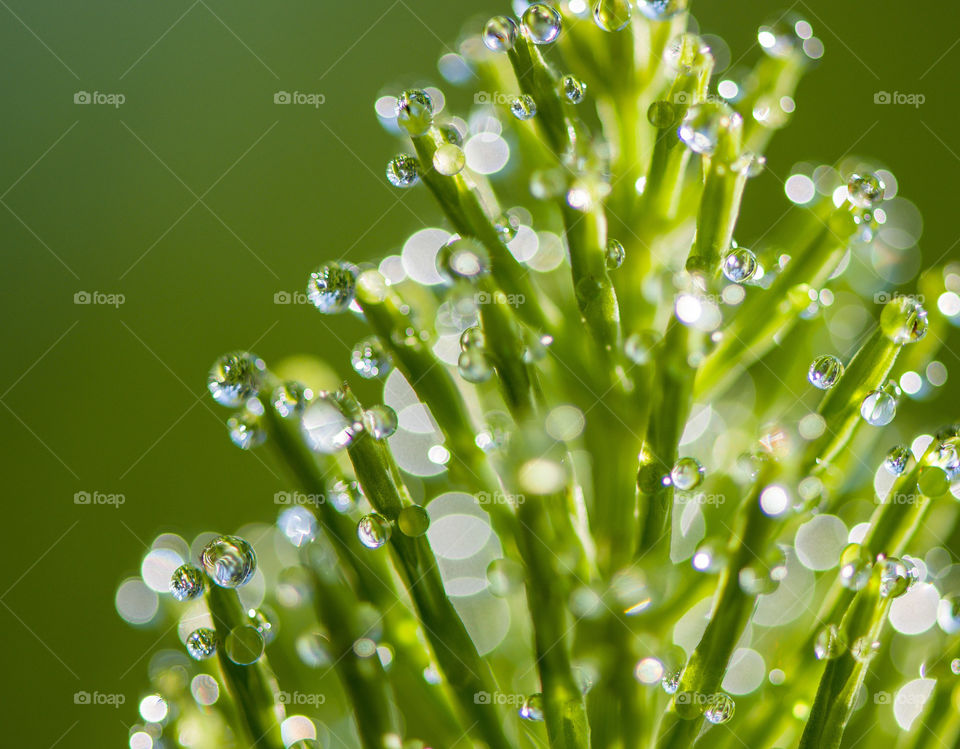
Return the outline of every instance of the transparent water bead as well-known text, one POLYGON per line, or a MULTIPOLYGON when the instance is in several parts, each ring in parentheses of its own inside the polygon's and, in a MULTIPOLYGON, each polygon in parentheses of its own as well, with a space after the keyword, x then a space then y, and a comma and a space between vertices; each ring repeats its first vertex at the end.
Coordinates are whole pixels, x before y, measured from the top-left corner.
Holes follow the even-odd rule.
POLYGON ((417 505, 410 505, 402 509, 399 513, 397 519, 397 525, 401 532, 406 536, 415 537, 423 536, 429 528, 430 522, 429 514, 424 507, 417 505))
POLYGON ((704 717, 708 722, 718 725, 728 722, 733 717, 735 710, 735 702, 730 695, 723 693, 715 693, 707 698, 704 711, 704 717))
POLYGON ((663 100, 659 100, 650 104, 647 111, 647 118, 649 123, 653 126, 659 129, 665 129, 675 124, 678 114, 677 110, 671 102, 663 100))
POLYGON ((834 624, 828 624, 819 630, 814 645, 814 651, 815 655, 818 660, 827 660, 834 659, 840 656, 846 649, 838 627, 834 624))
POLYGON ((879 591, 881 596, 888 598, 896 598, 906 593, 914 581, 914 577, 905 563, 899 559, 890 557, 877 562, 881 565, 880 587, 879 591))
POLYGON ((562 77, 560 84, 560 89, 563 96, 572 104, 579 104, 584 100, 586 88, 585 84, 573 75, 567 74, 562 77))
POLYGON ((637 0, 638 10, 649 19, 655 21, 664 21, 674 17, 684 10, 686 3, 682 0, 637 0))
POLYGON ((510 106, 510 111, 515 118, 521 121, 526 121, 531 119, 536 116, 537 108, 535 100, 529 94, 523 94, 512 99, 510 106))
POLYGON ((675 694, 678 690, 682 674, 682 670, 676 670, 665 674, 661 681, 661 686, 664 692, 669 695, 675 694))
POLYGON ((360 541, 363 545, 370 549, 377 549, 385 545, 390 538, 392 531, 392 527, 388 519, 378 513, 373 512, 363 516, 359 521, 357 527, 357 534, 360 541))
POLYGON ((808 371, 808 379, 810 383, 820 390, 827 390, 835 386, 842 376, 845 368, 841 361, 836 356, 830 355, 821 355, 815 359, 811 364, 808 371))
POLYGON ((493 369, 483 350, 474 348, 462 351, 458 359, 457 369, 461 377, 468 382, 475 384, 479 384, 487 381, 493 376, 493 369))
POLYGON ((542 3, 535 3, 526 8, 521 17, 521 23, 525 33, 532 42, 537 45, 549 44, 556 40, 561 30, 561 18, 558 12, 548 4, 542 3))
MULTIPOLYGON (((666 46, 663 53, 663 62, 671 70, 675 72, 690 72, 693 65, 706 60, 710 56, 709 47, 703 39, 694 33, 682 33, 672 39, 666 46)), ((684 95, 682 100, 678 96, 675 100, 680 108, 691 103, 688 96, 684 95)))
POLYGON ((266 365, 260 358, 249 352, 238 351, 224 355, 215 362, 208 375, 208 390, 219 404, 229 407, 239 407, 249 399, 257 395, 266 371, 266 365))
POLYGON ((460 173, 466 167, 466 157, 464 152, 459 146, 448 143, 438 147, 434 153, 432 161, 435 170, 440 174, 446 176, 453 176, 460 173))
POLYGON ((279 515, 277 521, 277 527, 287 540, 295 546, 300 547, 314 540, 317 530, 317 522, 312 512, 300 504, 283 510, 279 515))
POLYGON ((370 336, 359 341, 354 347, 351 353, 351 363, 355 371, 364 379, 373 379, 379 377, 384 377, 392 371, 393 367, 392 357, 380 339, 376 336, 370 336))
POLYGON ((761 26, 758 30, 757 39, 766 54, 772 57, 785 58, 802 49, 804 39, 798 31, 803 30, 805 35, 809 24, 796 15, 788 13, 776 19, 761 26))
POLYGON ((187 637, 185 642, 185 646, 189 655, 196 660, 204 660, 213 656, 216 652, 216 634, 212 629, 206 628, 199 628, 190 633, 187 637))
POLYGON ((867 549, 857 543, 852 543, 847 545, 841 553, 839 564, 839 579, 842 586, 851 590, 861 590, 868 582, 872 571, 873 561, 867 549))
POLYGON ((937 445, 932 458, 934 465, 942 469, 946 474, 950 481, 956 480, 960 474, 960 438, 956 437, 950 437, 942 441, 937 445))
POLYGON ((528 696, 519 710, 520 717, 526 720, 533 721, 544 721, 543 698, 542 693, 535 693, 528 696))
POLYGON ((271 395, 271 402, 275 412, 283 418, 292 418, 301 416, 307 404, 313 396, 312 391, 300 382, 288 381, 276 387, 271 395))
POLYGON ((307 295, 311 303, 323 314, 338 314, 346 311, 354 300, 356 290, 357 268, 351 264, 339 261, 329 261, 318 267, 310 276, 307 283, 307 295))
POLYGON ((459 340, 461 351, 467 351, 473 349, 482 349, 485 344, 485 340, 483 332, 480 326, 472 326, 463 331, 459 340))
POLYGON ((897 400, 893 395, 883 390, 874 390, 863 399, 860 409, 861 417, 872 426, 885 426, 892 422, 896 414, 897 400))
POLYGON ((697 154, 712 155, 717 148, 722 131, 738 127, 742 124, 742 117, 723 102, 710 101, 701 103, 689 108, 678 130, 678 138, 697 154))
POLYGON ((621 242, 615 239, 609 239, 605 252, 605 263, 607 270, 615 270, 621 267, 625 258, 625 250, 621 242))
POLYGON ((349 512, 355 508, 357 504, 364 496, 361 488, 358 482, 354 480, 338 479, 330 488, 327 495, 327 501, 331 503, 338 512, 345 513, 349 512))
POLYGON ((895 476, 901 476, 907 469, 913 456, 910 447, 905 445, 897 445, 890 449, 884 459, 883 464, 884 468, 891 474, 895 476))
POLYGON ((205 546, 200 555, 200 560, 204 569, 217 585, 227 588, 237 588, 247 583, 253 576, 256 569, 257 560, 252 546, 245 540, 235 536, 224 535, 215 539, 205 546))
POLYGON ((170 581, 170 592, 176 600, 181 602, 195 599, 202 595, 205 589, 205 584, 202 571, 193 565, 185 564, 175 570, 170 581))
POLYGON ((415 157, 407 154, 401 154, 389 161, 386 168, 386 175, 388 180, 394 187, 403 188, 407 188, 416 184, 419 179, 419 163, 415 157))
POLYGON ((925 336, 928 328, 928 315, 923 305, 915 299, 907 296, 897 296, 885 305, 881 313, 880 322, 881 329, 888 339, 897 344, 907 344, 917 342, 925 336))
POLYGON ((426 91, 419 89, 404 90, 398 99, 396 111, 397 121, 410 135, 417 136, 425 134, 429 129, 433 120, 434 105, 430 96, 426 91))
POLYGON ((224 645, 224 651, 232 662, 241 665, 250 665, 258 661, 263 653, 265 644, 263 636, 257 628, 250 624, 244 624, 233 628, 226 638, 224 645))
POLYGON ((351 444, 360 426, 347 420, 336 405, 331 400, 329 393, 321 393, 306 409, 301 420, 301 430, 309 449, 322 454, 332 454, 344 449, 351 444))
POLYGON ((847 191, 848 199, 855 205, 863 209, 871 209, 877 206, 883 199, 885 188, 885 184, 879 176, 873 173, 862 175, 854 172, 849 179, 847 185, 847 191))
POLYGON ((441 247, 436 257, 436 267, 438 272, 448 284, 463 280, 468 281, 476 279, 488 272, 490 268, 490 261, 489 254, 484 246, 478 241, 472 238, 463 238, 457 237, 441 247))
POLYGON ((691 491, 699 486, 702 482, 705 475, 705 469, 695 458, 689 457, 681 457, 670 471, 670 481, 676 489, 683 491, 691 491))
POLYGON ((864 636, 855 639, 850 646, 850 652, 853 658, 859 662, 864 663, 869 662, 877 653, 881 647, 881 643, 868 637, 864 636))
POLYGON ((263 407, 257 399, 250 399, 245 408, 231 416, 227 421, 227 426, 230 438, 233 444, 242 449, 247 450, 252 449, 264 443, 267 437, 267 432, 262 422, 263 407), (256 404, 253 408, 250 404, 256 404))
POLYGON ((363 425, 365 430, 377 440, 381 440, 386 439, 394 434, 398 427, 398 417, 394 409, 388 406, 379 404, 373 406, 365 411, 363 417, 363 425))
POLYGON ((734 247, 723 258, 721 264, 721 270, 725 278, 734 283, 742 284, 754 276, 758 267, 758 262, 756 256, 750 249, 743 247, 734 247))
POLYGON ((518 26, 512 18, 505 16, 495 16, 486 23, 482 36, 484 45, 489 49, 495 52, 505 52, 511 49, 515 44, 518 31, 518 26))
POLYGON ((632 16, 632 10, 629 0, 599 0, 595 4, 593 10, 593 17, 596 25, 605 31, 612 32, 620 31, 628 25, 632 16))

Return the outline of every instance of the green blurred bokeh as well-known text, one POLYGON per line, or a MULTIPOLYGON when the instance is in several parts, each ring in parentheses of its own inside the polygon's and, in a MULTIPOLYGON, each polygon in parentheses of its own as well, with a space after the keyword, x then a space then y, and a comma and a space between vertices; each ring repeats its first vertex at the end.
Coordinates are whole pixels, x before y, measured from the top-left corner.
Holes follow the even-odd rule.
MULTIPOLYGON (((123 746, 145 681, 146 657, 161 633, 133 630, 117 617, 113 600, 116 583, 137 569, 146 545, 161 530, 231 530, 248 521, 272 521, 274 492, 287 487, 277 468, 229 445, 223 414, 205 396, 205 372, 218 353, 250 347, 270 362, 297 351, 321 354, 346 375, 349 347, 361 333, 356 322, 325 319, 302 304, 275 304, 277 291, 299 292, 312 265, 332 255, 364 260, 397 249, 408 232, 439 221, 424 190, 396 193, 383 178, 383 165, 398 147, 376 122, 371 103, 385 87, 437 79, 435 60, 457 37, 468 15, 506 11, 506 2, 452 3, 435 0, 367 0, 361 3, 180 0, 173 2, 10 0, 0 3, 0 53, 6 73, 0 85, 5 104, 0 166, 0 224, 4 253, 0 422, 7 443, 1 617, 6 642, 2 693, 4 746, 123 746), (121 709, 73 704, 77 690, 125 694, 121 709), (320 107, 274 105, 275 91, 323 93, 320 107), (77 491, 124 494, 122 507, 76 505, 77 491), (74 304, 76 292, 123 294, 122 307, 74 304), (124 95, 122 106, 73 103, 77 91, 124 95)), ((822 64, 801 86, 794 123, 774 140, 767 173, 751 185, 738 236, 747 243, 781 215, 786 205, 780 185, 796 160, 834 162, 850 151, 881 156, 899 178, 900 194, 918 203, 927 221, 921 246, 927 263, 941 261, 956 241, 953 181, 958 167, 954 79, 959 60, 954 9, 900 4, 800 4, 793 9, 807 15, 827 48, 822 64), (921 107, 874 104, 877 91, 924 94, 921 107)), ((768 0, 694 4, 702 30, 724 36, 736 58, 756 59, 755 28, 772 8, 768 0)))

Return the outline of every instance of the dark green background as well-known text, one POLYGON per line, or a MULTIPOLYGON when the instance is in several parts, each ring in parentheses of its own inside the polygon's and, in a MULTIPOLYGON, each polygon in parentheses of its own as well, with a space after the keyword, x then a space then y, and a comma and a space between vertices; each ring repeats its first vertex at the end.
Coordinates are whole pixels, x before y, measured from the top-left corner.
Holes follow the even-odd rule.
MULTIPOLYGON (((205 398, 204 374, 219 352, 250 346, 269 361, 297 351, 319 352, 345 372, 348 347, 360 333, 352 323, 325 320, 305 306, 273 304, 277 290, 300 290, 310 268, 325 257, 371 258, 397 248, 407 233, 438 220, 423 190, 397 194, 383 179, 383 165, 397 147, 374 118, 372 103, 384 87, 437 78, 435 59, 456 37, 468 15, 506 10, 506 3, 370 0, 353 3, 148 0, 1 0, 0 9, 3 117, 0 224, 4 262, 0 416, 5 448, 0 622, 3 628, 3 746, 123 746, 144 679, 145 659, 120 678, 152 645, 156 633, 131 629, 115 614, 115 583, 137 570, 146 545, 160 529, 229 530, 251 520, 271 521, 279 482, 267 466, 228 444, 222 413, 205 398), (73 693, 79 690, 126 693, 124 708, 74 706, 73 693), (327 102, 319 108, 273 105, 275 90, 324 93, 327 102), (80 290, 125 294, 123 307, 77 306, 72 296, 80 290), (125 494, 121 509, 73 504, 77 490, 125 494), (72 103, 77 90, 125 94, 121 108, 72 103)), ((956 241, 956 129, 957 12, 948 4, 797 3, 827 47, 823 63, 802 85, 794 124, 777 138, 769 156, 770 172, 751 185, 739 236, 747 241, 785 209, 781 183, 795 160, 833 162, 850 149, 881 156, 898 175, 901 193, 919 204, 927 221, 922 247, 929 263, 943 257, 956 241), (877 90, 925 94, 922 108, 874 105, 877 90)), ((755 28, 773 6, 764 0, 695 3, 702 30, 722 34, 738 57, 756 58, 755 28)))

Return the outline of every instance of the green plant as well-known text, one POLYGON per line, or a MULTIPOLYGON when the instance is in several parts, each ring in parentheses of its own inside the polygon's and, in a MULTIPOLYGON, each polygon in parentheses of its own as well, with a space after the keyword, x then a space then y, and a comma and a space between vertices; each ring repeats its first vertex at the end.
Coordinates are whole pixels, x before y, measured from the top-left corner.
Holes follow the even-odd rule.
POLYGON ((247 351, 223 356, 209 373, 212 396, 235 412, 227 424, 238 447, 271 449, 297 485, 276 525, 186 544, 168 536, 152 553, 151 565, 179 563, 171 591, 188 609, 170 607, 190 656, 164 650, 151 668, 152 685, 169 709, 136 729, 130 745, 312 747, 323 724, 338 743, 378 748, 548 745, 552 747, 832 747, 897 740, 915 749, 956 742, 960 725, 954 706, 960 612, 949 552, 957 535, 952 483, 960 476, 958 427, 926 435, 894 418, 903 397, 931 395, 946 379, 937 357, 950 318, 960 312, 960 274, 952 264, 923 274, 916 297, 889 294, 864 261, 877 234, 896 228, 890 172, 856 158, 795 172, 785 186, 793 206, 747 249, 733 241, 746 183, 763 170, 766 144, 792 111, 795 89, 821 48, 808 22, 785 13, 759 29, 763 59, 743 78, 716 80, 712 51, 688 27, 684 0, 601 0, 592 11, 575 1, 525 6, 519 21, 496 16, 441 62, 449 77, 479 89, 471 122, 443 117, 436 90, 404 90, 387 125, 408 137, 413 151, 389 162, 386 178, 400 189, 424 182, 456 235, 420 235, 378 266, 328 260, 309 277, 308 296, 322 314, 354 313, 373 330, 353 351, 352 367, 364 380, 389 376, 381 405, 367 406, 330 371, 299 359, 270 367, 247 351), (921 717, 909 731, 877 718, 911 667, 925 676, 895 698, 921 717), (910 442, 888 452, 894 434, 910 442), (927 712, 916 694, 930 688, 927 712), (939 301, 929 316, 920 298, 939 301))

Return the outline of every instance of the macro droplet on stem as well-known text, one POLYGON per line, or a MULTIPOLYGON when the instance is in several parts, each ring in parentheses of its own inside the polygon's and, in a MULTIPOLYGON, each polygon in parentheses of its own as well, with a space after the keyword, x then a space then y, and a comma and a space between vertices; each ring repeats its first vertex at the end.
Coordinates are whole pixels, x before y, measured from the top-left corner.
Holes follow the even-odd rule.
POLYGON ((339 261, 329 261, 318 267, 310 276, 307 283, 307 295, 310 302, 323 314, 338 314, 346 311, 354 301, 358 269, 350 263, 339 261))
POLYGON ((579 104, 584 100, 586 88, 585 84, 573 75, 567 74, 562 77, 560 83, 560 89, 563 96, 572 104, 579 104))
POLYGON ((556 40, 561 30, 561 18, 558 12, 547 3, 535 3, 526 8, 521 17, 521 23, 527 37, 536 45, 542 45, 549 44, 556 40))
POLYGON ((462 378, 468 382, 475 384, 479 384, 487 381, 493 376, 493 369, 488 360, 486 355, 483 350, 474 348, 462 351, 459 356, 457 368, 462 378))
POLYGON ((200 555, 200 560, 204 569, 217 585, 227 588, 237 588, 249 582, 255 572, 257 560, 252 546, 244 539, 234 536, 224 535, 216 538, 205 546, 200 555))
POLYGON ((403 188, 407 188, 413 186, 419 179, 420 168, 419 163, 415 157, 410 155, 400 154, 387 163, 386 174, 388 180, 394 187, 403 188))
POLYGON ((224 355, 215 362, 208 376, 208 390, 219 404, 229 407, 238 407, 251 398, 257 395, 264 379, 266 366, 262 359, 249 352, 238 351, 224 355))
POLYGON ((895 476, 899 476, 905 473, 913 457, 910 447, 905 445, 897 445, 890 449, 884 459, 883 466, 889 473, 895 476))
POLYGON ((605 263, 607 270, 615 270, 621 267, 625 258, 625 250, 622 243, 615 239, 609 239, 605 251, 605 263))
POLYGON ((518 31, 518 26, 512 18, 505 16, 495 16, 486 23, 482 36, 485 46, 495 52, 505 52, 511 49, 515 44, 518 31))
POLYGON ((839 657, 847 649, 839 629, 836 625, 831 623, 826 625, 819 630, 815 640, 814 649, 815 657, 819 660, 830 660, 839 657))
POLYGON ((725 278, 734 283, 742 284, 754 276, 758 267, 758 262, 756 256, 750 249, 743 247, 732 247, 721 260, 721 270, 725 278))
POLYGON ((519 710, 520 717, 526 720, 533 721, 544 721, 543 698, 542 693, 535 693, 528 696, 519 710))
POLYGON ((205 584, 202 571, 193 565, 185 564, 176 569, 172 576, 170 583, 170 592, 176 600, 182 602, 194 599, 202 595, 205 589, 205 584))
POLYGON ((185 643, 186 648, 189 655, 196 660, 204 660, 213 656, 216 652, 216 634, 212 629, 206 628, 199 628, 190 633, 187 637, 185 643))
POLYGON ((515 118, 521 121, 526 121, 531 119, 536 116, 537 108, 535 100, 529 94, 523 94, 512 99, 510 106, 510 111, 515 118))
POLYGON ((430 96, 426 91, 419 89, 404 90, 397 101, 396 113, 398 124, 412 136, 419 136, 425 134, 433 123, 433 102, 430 96))
POLYGON ((690 150, 703 155, 713 155, 718 145, 723 131, 741 127, 742 117, 724 102, 708 101, 689 108, 678 130, 678 137, 690 150))
POLYGON ((246 402, 245 407, 230 417, 227 421, 227 426, 230 438, 234 445, 245 450, 252 449, 264 443, 267 437, 267 432, 263 424, 263 407, 259 400, 252 398, 246 402))
POLYGON ((722 724, 727 722, 733 717, 735 710, 735 702, 730 695, 723 693, 716 693, 709 696, 706 701, 704 707, 704 717, 709 723, 716 724, 722 724))
POLYGON ((881 389, 872 391, 863 399, 860 409, 861 417, 872 426, 884 426, 892 422, 896 414, 897 400, 893 395, 881 389))
POLYGON ((393 367, 392 357, 380 339, 376 336, 370 336, 359 341, 354 347, 351 353, 351 363, 355 371, 364 379, 373 379, 379 377, 384 377, 392 371, 393 367))
POLYGON ((884 198, 885 186, 881 178, 873 173, 863 174, 853 173, 849 179, 847 185, 847 192, 849 201, 861 209, 871 209, 877 206, 884 198))
POLYGON ((469 281, 474 280, 487 273, 490 268, 490 259, 488 251, 479 241, 472 238, 464 238, 456 237, 441 247, 436 257, 436 266, 438 272, 449 285, 460 281, 469 281))
POLYGON ((637 0, 637 5, 640 12, 649 19, 655 21, 665 21, 677 15, 684 10, 686 3, 682 0, 637 0))
POLYGON ((283 418, 292 418, 300 416, 313 395, 312 391, 300 382, 289 381, 275 387, 270 399, 276 413, 283 418))
POLYGON ((412 537, 416 537, 424 535, 428 530, 430 523, 430 519, 426 509, 419 505, 410 505, 403 508, 399 513, 397 519, 397 526, 404 535, 412 537))
POLYGON ((845 368, 841 361, 836 356, 830 355, 823 355, 816 358, 811 364, 808 371, 808 380, 815 387, 821 390, 827 390, 835 386, 842 376, 845 368))
POLYGON ((392 531, 392 527, 388 519, 378 513, 374 512, 363 516, 359 521, 357 527, 357 535, 361 543, 369 549, 378 549, 385 545, 390 538, 392 531))
POLYGON ((928 328, 928 315, 923 305, 915 299, 907 296, 897 296, 885 305, 881 313, 880 324, 882 330, 889 340, 898 344, 905 344, 917 342, 925 336, 928 328))
POLYGON ((684 491, 691 491, 699 486, 702 482, 705 475, 705 469, 695 458, 689 457, 682 457, 676 463, 671 470, 669 480, 675 488, 684 491))
POLYGON ((594 4, 593 13, 594 21, 598 27, 605 31, 614 32, 624 29, 630 22, 632 15, 630 0, 599 0, 594 4))
POLYGON ((224 645, 224 651, 232 662, 241 665, 250 665, 258 661, 264 652, 264 638, 258 629, 251 624, 244 624, 234 627, 226 637, 224 645))
POLYGON ((453 176, 458 174, 466 167, 466 157, 464 152, 459 146, 448 143, 438 147, 433 156, 433 165, 435 170, 440 174, 446 176, 453 176))
POLYGON ((384 405, 374 405, 365 411, 363 417, 363 424, 366 431, 377 440, 381 440, 386 439, 394 434, 398 427, 398 417, 395 411, 391 407, 384 405))

